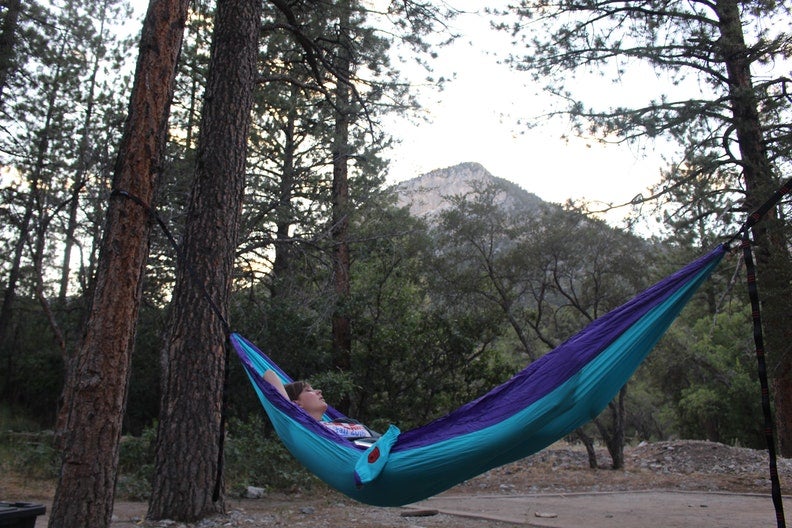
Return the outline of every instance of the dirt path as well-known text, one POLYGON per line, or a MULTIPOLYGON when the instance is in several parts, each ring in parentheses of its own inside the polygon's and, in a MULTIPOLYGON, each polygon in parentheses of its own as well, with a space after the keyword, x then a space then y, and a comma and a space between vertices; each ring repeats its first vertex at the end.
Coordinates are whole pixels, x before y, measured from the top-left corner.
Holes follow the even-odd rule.
POLYGON ((559 495, 485 496, 471 497, 459 496, 438 497, 419 503, 416 507, 431 509, 458 516, 470 516, 502 521, 525 526, 564 528, 678 528, 771 527, 777 525, 773 505, 769 497, 743 494, 661 491, 644 492, 594 493, 578 493, 559 495))
MULTIPOLYGON (((674 528, 678 527, 715 528, 773 527, 778 525, 770 491, 766 453, 700 441, 674 441, 636 446, 627 452, 626 467, 619 471, 587 468, 587 454, 576 446, 557 445, 526 459, 490 471, 431 499, 401 508, 379 508, 359 504, 319 485, 290 494, 270 493, 260 500, 227 498, 226 513, 191 525, 170 521, 145 521, 146 503, 116 500, 112 528, 250 528, 254 527, 365 528, 506 528, 516 525, 549 528, 674 528)), ((54 489, 51 485, 33 486, 33 482, 14 482, 6 476, 0 479, 0 500, 20 500, 44 504, 49 512, 54 489)), ((785 506, 789 509, 792 503, 788 488, 792 483, 792 459, 779 459, 779 470, 785 506)), ((37 518, 37 528, 47 527, 47 514, 37 518)))
MULTIPOLYGON (((772 527, 777 525, 772 502, 768 496, 718 492, 645 491, 522 495, 466 495, 446 494, 402 508, 382 508, 359 505, 339 497, 247 500, 229 501, 228 515, 202 521, 201 528, 222 527, 284 526, 295 527, 337 527, 356 526, 376 528, 394 527, 407 528, 453 527, 458 528, 504 528, 516 525, 549 528, 679 528, 772 527)), ((146 511, 146 503, 119 501, 115 506, 112 528, 167 527, 187 527, 171 521, 151 522, 143 521, 146 511)), ((37 517, 36 527, 47 527, 48 516, 37 517)))

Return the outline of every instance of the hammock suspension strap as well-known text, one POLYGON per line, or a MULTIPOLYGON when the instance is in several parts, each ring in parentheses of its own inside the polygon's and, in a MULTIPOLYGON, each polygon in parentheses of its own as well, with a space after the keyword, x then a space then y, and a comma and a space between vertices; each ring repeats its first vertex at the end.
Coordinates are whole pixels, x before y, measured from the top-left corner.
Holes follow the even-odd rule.
POLYGON ((771 408, 762 327, 759 295, 756 280, 756 271, 751 249, 750 230, 746 229, 743 234, 742 245, 743 253, 746 269, 747 282, 752 311, 754 344, 761 390, 761 398, 764 420, 764 433, 768 451, 772 501, 774 505, 778 528, 785 528, 785 519, 777 463, 772 412, 771 408))
POLYGON ((221 323, 225 334, 224 345, 224 379, 218 443, 218 457, 217 472, 213 494, 213 501, 217 502, 220 498, 224 460, 224 448, 225 430, 227 419, 227 399, 229 380, 229 368, 231 353, 231 346, 229 340, 231 332, 230 326, 216 304, 207 291, 205 284, 199 280, 195 271, 190 262, 183 258, 183 251, 163 220, 156 211, 139 197, 121 189, 115 189, 111 191, 110 197, 117 196, 127 198, 144 209, 153 220, 155 220, 168 240, 175 252, 178 260, 182 261, 185 265, 189 276, 192 281, 200 290, 204 298, 221 323))
POLYGON ((765 214, 779 202, 783 196, 792 192, 792 179, 790 179, 776 190, 769 199, 752 213, 748 217, 742 226, 740 230, 729 239, 726 244, 728 246, 747 232, 757 223, 763 218, 765 214))
POLYGON ((761 399, 764 418, 764 432, 767 445, 772 498, 775 510, 778 528, 785 528, 785 518, 777 464, 774 429, 766 362, 760 308, 760 301, 756 278, 756 271, 751 246, 750 229, 759 222, 784 196, 792 191, 792 178, 783 185, 777 189, 771 197, 751 214, 738 232, 728 241, 727 246, 742 236, 741 246, 745 263, 747 284, 752 309, 753 333, 761 392, 761 399))

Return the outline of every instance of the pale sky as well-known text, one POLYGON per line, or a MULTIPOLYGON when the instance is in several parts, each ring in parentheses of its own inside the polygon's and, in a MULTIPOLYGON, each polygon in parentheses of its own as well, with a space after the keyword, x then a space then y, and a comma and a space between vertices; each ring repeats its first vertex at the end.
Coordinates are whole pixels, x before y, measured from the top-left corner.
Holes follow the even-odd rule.
MULTIPOLYGON (((648 186, 658 181, 661 164, 659 148, 654 145, 645 145, 643 155, 629 145, 605 144, 572 136, 567 123, 559 118, 550 121, 537 119, 537 126, 530 130, 517 123, 518 119, 529 120, 550 111, 553 101, 532 82, 528 73, 511 71, 487 52, 505 49, 505 37, 489 30, 486 16, 461 15, 454 25, 467 34, 451 47, 440 49, 437 67, 441 74, 456 72, 456 78, 439 94, 426 95, 424 103, 430 122, 416 124, 403 121, 394 123, 392 132, 402 138, 402 144, 393 150, 390 180, 397 182, 436 169, 467 161, 480 163, 494 175, 511 181, 547 201, 562 203, 571 198, 623 203, 646 191, 648 186)), ((620 102, 630 97, 629 88, 600 82, 600 89, 611 93, 624 89, 620 102)), ((480 5, 478 1, 458 0, 454 6, 480 5)))
MULTIPOLYGON (((494 175, 511 181, 547 201, 562 203, 569 199, 585 199, 619 203, 627 202, 659 179, 660 155, 651 144, 644 155, 627 145, 605 145, 579 138, 563 140, 561 136, 570 134, 567 124, 560 120, 546 122, 540 119, 531 131, 517 124, 518 119, 530 120, 549 111, 552 103, 531 81, 528 73, 510 71, 487 52, 504 50, 505 36, 489 30, 487 17, 466 13, 453 22, 452 27, 465 35, 452 46, 438 50, 439 56, 435 63, 436 75, 455 76, 442 93, 425 89, 422 98, 427 121, 417 123, 395 118, 386 124, 387 130, 402 142, 391 153, 389 182, 393 183, 415 177, 426 172, 464 162, 478 162, 494 175)), ((474 10, 482 8, 480 0, 454 0, 453 7, 474 10)), ((149 0, 132 0, 138 21, 142 22, 149 0)), ((604 91, 611 92, 615 87, 605 86, 604 91)))

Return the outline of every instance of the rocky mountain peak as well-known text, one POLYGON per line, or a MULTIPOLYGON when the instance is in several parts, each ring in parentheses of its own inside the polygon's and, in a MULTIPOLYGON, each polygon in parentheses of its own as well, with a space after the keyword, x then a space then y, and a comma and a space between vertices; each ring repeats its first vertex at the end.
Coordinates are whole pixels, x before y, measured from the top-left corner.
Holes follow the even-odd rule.
POLYGON ((505 189, 504 198, 504 205, 513 206, 523 206, 530 209, 538 207, 543 203, 541 199, 511 182, 493 175, 479 163, 471 162, 465 162, 451 167, 436 169, 412 179, 404 181, 396 185, 399 206, 409 206, 411 215, 423 217, 433 216, 450 207, 449 197, 466 195, 476 188, 493 183, 498 183, 505 189))

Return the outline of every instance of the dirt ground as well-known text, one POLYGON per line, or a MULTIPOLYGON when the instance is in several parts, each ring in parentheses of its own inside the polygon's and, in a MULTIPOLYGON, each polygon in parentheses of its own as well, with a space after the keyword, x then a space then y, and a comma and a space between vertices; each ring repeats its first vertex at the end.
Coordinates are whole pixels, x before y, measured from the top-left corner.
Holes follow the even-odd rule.
MULTIPOLYGON (((669 441, 628 448, 625 452, 625 469, 589 469, 586 455, 582 448, 561 443, 523 460, 493 470, 426 501, 401 508, 379 508, 357 504, 330 490, 316 488, 290 494, 270 493, 259 499, 227 498, 227 515, 219 515, 194 524, 145 520, 146 504, 141 502, 116 501, 112 528, 194 528, 276 526, 323 528, 327 527, 418 528, 422 527, 501 528, 515 526, 604 528, 613 526, 651 528, 693 526, 700 528, 738 526, 776 526, 776 514, 772 500, 767 456, 766 452, 695 441, 669 441)), ((51 506, 52 486, 39 482, 10 482, 8 477, 0 477, 0 500, 22 500, 51 506)), ((778 466, 782 492, 792 483, 792 459, 779 459, 778 466)), ((598 459, 603 466, 610 463, 607 452, 598 450, 598 459)), ((47 526, 47 515, 37 518, 36 526, 47 526)))

